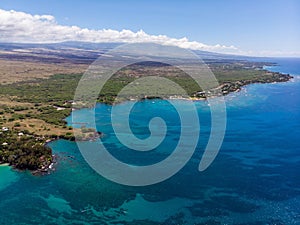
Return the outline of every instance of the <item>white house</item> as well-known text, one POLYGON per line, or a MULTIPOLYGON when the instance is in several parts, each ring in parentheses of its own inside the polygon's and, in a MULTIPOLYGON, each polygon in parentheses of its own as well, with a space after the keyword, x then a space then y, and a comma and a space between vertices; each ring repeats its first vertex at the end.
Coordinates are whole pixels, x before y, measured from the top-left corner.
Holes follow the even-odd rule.
POLYGON ((6 127, 2 127, 2 131, 7 131, 10 130, 6 127))

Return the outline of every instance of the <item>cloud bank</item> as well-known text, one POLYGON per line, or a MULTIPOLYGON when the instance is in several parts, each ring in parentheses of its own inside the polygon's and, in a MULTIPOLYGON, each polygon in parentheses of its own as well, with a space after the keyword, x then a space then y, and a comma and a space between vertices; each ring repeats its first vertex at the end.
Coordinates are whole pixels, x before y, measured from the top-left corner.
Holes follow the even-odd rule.
POLYGON ((189 41, 186 37, 178 39, 169 37, 165 35, 151 35, 146 33, 142 30, 135 32, 128 30, 122 30, 120 31, 108 29, 97 30, 82 28, 75 26, 66 26, 58 24, 54 17, 50 15, 32 15, 27 13, 15 11, 8 11, 0 9, 0 42, 38 43, 51 43, 67 41, 101 42, 104 43, 113 42, 130 43, 153 42, 159 44, 175 46, 195 50, 201 50, 219 52, 226 52, 231 53, 237 51, 237 48, 233 46, 227 46, 218 44, 216 45, 208 45, 194 41, 189 41))

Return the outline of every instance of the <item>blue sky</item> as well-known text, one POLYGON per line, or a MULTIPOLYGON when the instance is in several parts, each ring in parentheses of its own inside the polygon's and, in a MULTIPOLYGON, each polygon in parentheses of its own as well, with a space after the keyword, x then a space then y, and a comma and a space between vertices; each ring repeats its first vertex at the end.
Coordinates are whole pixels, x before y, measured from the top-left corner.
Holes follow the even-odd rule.
POLYGON ((300 1, 294 0, 267 0, 235 1, 231 0, 225 1, 217 0, 213 1, 203 0, 167 1, 157 0, 145 1, 129 0, 125 1, 117 0, 112 1, 92 0, 85 1, 81 0, 0 0, 0 9, 19 11, 34 15, 37 14, 41 15, 48 14, 55 17, 56 23, 69 26, 74 25, 84 28, 99 30, 104 29, 109 29, 118 30, 127 29, 135 32, 142 30, 150 35, 166 35, 172 38, 179 38, 186 37, 191 41, 195 41, 210 45, 215 45, 217 44, 229 46, 233 45, 243 52, 254 55, 300 55, 300 1))

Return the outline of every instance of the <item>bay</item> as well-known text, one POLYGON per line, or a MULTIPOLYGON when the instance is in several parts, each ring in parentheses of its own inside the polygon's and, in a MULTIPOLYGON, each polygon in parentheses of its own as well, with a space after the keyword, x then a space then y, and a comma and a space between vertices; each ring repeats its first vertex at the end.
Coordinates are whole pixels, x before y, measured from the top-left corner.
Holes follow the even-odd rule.
MULTIPOLYGON (((208 169, 200 173, 197 168, 208 140, 210 129, 210 115, 208 103, 204 101, 195 102, 200 119, 201 130, 199 143, 193 157, 181 171, 162 183, 144 187, 130 187, 114 183, 104 178, 90 168, 81 155, 75 142, 60 140, 48 144, 59 157, 55 172, 48 176, 37 177, 25 172, 12 171, 9 167, 0 167, 0 224, 158 224, 300 224, 300 113, 300 59, 269 59, 273 62, 278 62, 278 66, 266 67, 266 69, 294 75, 294 79, 286 83, 254 84, 244 87, 239 93, 232 93, 226 96, 227 118, 227 127, 223 144, 217 157, 208 169)), ((148 128, 149 120, 154 116, 162 116, 169 127, 167 138, 156 151, 140 153, 127 149, 117 139, 111 126, 110 116, 111 106, 100 104, 94 109, 86 109, 73 112, 78 119, 84 121, 95 109, 97 129, 105 134, 102 140, 109 149, 112 155, 125 162, 136 165, 147 165, 163 160, 171 153, 180 135, 178 115, 169 103, 163 100, 150 100, 137 103, 130 117, 132 124, 136 124, 133 129, 138 137, 145 138, 150 135, 148 128)), ((91 147, 92 143, 87 142, 86 146, 91 147)), ((119 107, 127 107, 125 102, 119 107)), ((71 125, 71 116, 67 120, 71 125)))

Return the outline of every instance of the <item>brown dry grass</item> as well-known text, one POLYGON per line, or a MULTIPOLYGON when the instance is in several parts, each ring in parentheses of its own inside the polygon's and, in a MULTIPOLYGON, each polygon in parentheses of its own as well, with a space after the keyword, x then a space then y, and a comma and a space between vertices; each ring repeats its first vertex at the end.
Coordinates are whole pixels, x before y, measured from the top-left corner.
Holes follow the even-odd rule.
POLYGON ((83 73, 87 69, 88 65, 82 64, 76 64, 66 63, 56 64, 37 62, 18 61, 10 60, 6 60, 0 59, 0 84, 8 84, 23 81, 33 80, 37 78, 47 78, 52 75, 61 73, 66 74, 83 73))
MULTIPOLYGON (((10 128, 10 129, 14 128, 14 129, 22 131, 23 130, 27 130, 41 136, 54 134, 59 136, 60 135, 64 135, 69 132, 73 132, 73 131, 63 127, 51 124, 39 119, 29 118, 28 118, 20 120, 16 120, 9 122, 8 121, 4 122, 1 126, 4 126, 10 128), (20 125, 19 127, 15 127, 16 122, 17 123, 21 124, 20 125)), ((21 106, 30 108, 31 109, 20 111, 22 112, 18 112, 18 114, 25 114, 29 112, 34 113, 38 113, 37 108, 33 107, 35 105, 31 103, 25 103, 13 101, 6 97, 0 96, 0 109, 4 108, 5 107, 10 107, 21 106)), ((4 112, 3 115, 0 115, 0 119, 4 118, 8 119, 12 117, 11 113, 4 112)))
MULTIPOLYGON (((11 107, 18 106, 27 107, 29 108, 34 106, 34 104, 25 102, 19 102, 11 100, 9 97, 5 96, 0 96, 0 109, 4 107, 11 107)), ((12 99, 15 97, 11 96, 12 99)))
POLYGON ((42 120, 36 119, 25 119, 23 120, 16 120, 12 122, 9 122, 5 123, 5 126, 11 128, 13 128, 15 123, 19 123, 20 125, 20 127, 16 127, 13 129, 17 129, 21 131, 23 130, 27 130, 31 132, 33 132, 38 135, 53 135, 51 134, 60 135, 64 135, 68 132, 72 132, 72 130, 68 130, 68 129, 57 126, 50 124, 49 124, 42 120))

